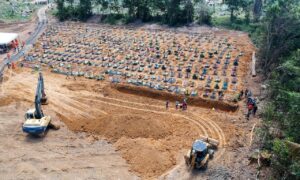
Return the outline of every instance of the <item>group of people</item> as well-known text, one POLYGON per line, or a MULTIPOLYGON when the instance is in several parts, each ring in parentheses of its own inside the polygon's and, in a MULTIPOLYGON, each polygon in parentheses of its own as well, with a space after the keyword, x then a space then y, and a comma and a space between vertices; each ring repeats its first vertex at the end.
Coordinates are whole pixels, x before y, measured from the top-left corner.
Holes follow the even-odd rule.
POLYGON ((246 117, 248 121, 251 115, 252 113, 254 117, 255 116, 258 109, 257 103, 257 99, 252 96, 252 92, 250 90, 246 89, 245 92, 242 90, 240 93, 239 98, 243 98, 244 93, 245 95, 247 108, 248 112, 247 110, 247 114, 246 117))
MULTIPOLYGON (((185 110, 187 110, 187 103, 185 98, 182 102, 181 104, 178 100, 177 102, 176 100, 175 105, 176 110, 181 109, 184 111, 185 110)), ((166 104, 166 109, 169 109, 169 102, 167 99, 166 104)))
POLYGON ((12 49, 17 52, 19 52, 19 50, 24 48, 25 44, 25 43, 23 40, 20 45, 19 41, 16 39, 12 41, 11 44, 11 49, 12 49))
MULTIPOLYGON (((20 45, 18 40, 16 39, 17 40, 13 40, 11 43, 11 49, 12 49, 16 52, 18 52, 25 47, 25 43, 23 40, 21 45, 20 45)), ((11 62, 11 55, 8 51, 7 54, 7 60, 8 60, 7 64, 6 64, 9 69, 12 68, 14 69, 16 67, 14 62, 11 62)))

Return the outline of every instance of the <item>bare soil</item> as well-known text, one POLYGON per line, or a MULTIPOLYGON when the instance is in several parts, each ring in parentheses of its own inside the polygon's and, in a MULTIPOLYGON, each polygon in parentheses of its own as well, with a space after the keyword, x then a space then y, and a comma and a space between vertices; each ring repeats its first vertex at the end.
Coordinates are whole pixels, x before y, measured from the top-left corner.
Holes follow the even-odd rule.
MULTIPOLYGON (((255 179, 255 167, 250 166, 247 158, 251 143, 253 121, 246 121, 244 117, 243 102, 240 103, 241 109, 235 112, 229 112, 193 106, 189 106, 187 111, 176 110, 174 102, 170 102, 170 108, 166 110, 164 100, 157 99, 130 93, 123 93, 114 88, 106 81, 95 81, 81 78, 66 80, 65 76, 51 73, 45 65, 43 71, 46 89, 46 93, 49 98, 49 104, 43 107, 44 113, 51 116, 54 122, 62 124, 62 128, 57 131, 51 131, 43 138, 32 137, 22 133, 21 128, 25 111, 33 105, 34 96, 38 74, 28 68, 19 68, 15 70, 7 70, 5 74, 5 80, 0 86, 0 127, 1 131, 0 158, 0 174, 7 179, 48 178, 113 179, 241 179, 255 179), (214 158, 210 163, 207 171, 191 171, 186 168, 182 157, 190 147, 191 143, 201 135, 205 135, 218 140, 220 144, 214 158)), ((246 65, 243 72, 245 76, 248 73, 246 65)), ((245 82, 241 80, 242 88, 245 82)), ((249 40, 243 35, 245 41, 249 40)))

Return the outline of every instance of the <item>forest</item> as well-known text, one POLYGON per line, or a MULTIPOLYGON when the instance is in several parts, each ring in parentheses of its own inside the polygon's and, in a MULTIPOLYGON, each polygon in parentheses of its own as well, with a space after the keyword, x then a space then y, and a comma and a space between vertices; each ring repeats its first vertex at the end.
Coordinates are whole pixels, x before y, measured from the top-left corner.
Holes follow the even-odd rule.
POLYGON ((123 24, 135 22, 146 22, 165 24, 171 26, 181 26, 193 24, 205 24, 211 26, 220 26, 226 28, 245 31, 248 33, 258 50, 258 57, 259 61, 258 68, 263 77, 263 83, 268 89, 267 104, 262 115, 263 125, 257 134, 261 139, 260 149, 273 153, 271 165, 274 173, 274 177, 281 177, 280 179, 300 179, 300 163, 299 154, 295 153, 290 145, 300 143, 300 42, 300 0, 224 0, 219 3, 226 6, 224 14, 228 16, 228 20, 224 20, 224 18, 218 11, 215 6, 211 6, 207 1, 203 0, 77 0, 56 0, 57 9, 56 16, 62 21, 66 20, 85 21, 93 15, 101 15, 103 22, 110 23, 122 22, 123 24), (273 129, 279 130, 277 134, 272 133, 273 129))

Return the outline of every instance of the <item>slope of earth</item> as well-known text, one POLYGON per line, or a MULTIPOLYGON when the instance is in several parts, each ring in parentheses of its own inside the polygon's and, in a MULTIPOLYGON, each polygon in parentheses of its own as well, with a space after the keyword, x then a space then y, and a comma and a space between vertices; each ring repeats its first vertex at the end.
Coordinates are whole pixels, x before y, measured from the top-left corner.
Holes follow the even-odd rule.
POLYGON ((50 73, 47 69, 43 70, 47 94, 50 101, 49 105, 43 107, 44 113, 51 116, 56 122, 61 122, 65 126, 59 131, 50 131, 45 138, 34 138, 21 133, 21 127, 24 112, 30 107, 32 107, 38 74, 25 68, 14 71, 7 71, 4 81, 0 86, 1 139, 1 174, 11 179, 29 177, 36 178, 47 177, 120 179, 135 179, 137 175, 144 179, 160 178, 173 179, 180 177, 184 179, 228 179, 232 178, 245 179, 254 177, 254 169, 248 167, 247 155, 251 132, 252 123, 244 121, 242 112, 228 113, 193 107, 189 107, 187 111, 174 110, 174 102, 170 102, 171 108, 166 110, 164 106, 165 102, 158 100, 131 94, 123 94, 114 89, 106 82, 93 81, 82 78, 66 80, 64 76, 50 73), (220 146, 209 166, 208 171, 191 172, 186 168, 183 159, 183 154, 189 149, 192 142, 202 134, 220 140, 220 146))
MULTIPOLYGON (((136 172, 141 176, 147 178, 158 176, 176 164, 176 157, 179 150, 183 148, 188 148, 192 141, 203 132, 192 123, 181 117, 173 116, 169 113, 164 111, 152 109, 130 105, 126 102, 116 103, 117 99, 105 98, 101 90, 111 92, 106 84, 98 84, 87 81, 85 79, 74 82, 69 82, 58 75, 45 73, 46 91, 50 101, 49 105, 44 107, 44 112, 52 116, 55 121, 60 120, 66 124, 69 129, 78 132, 86 132, 91 135, 96 139, 105 139, 113 143, 116 148, 127 161, 131 165, 131 169, 136 172), (79 90, 85 86, 85 90, 79 90), (148 164, 147 168, 142 164, 148 164)), ((22 69, 17 72, 8 72, 5 82, 1 85, 2 93, 0 97, 1 107, 9 109, 8 107, 13 106, 13 112, 5 112, 5 114, 23 114, 27 108, 33 106, 33 102, 37 76, 37 73, 33 73, 27 69, 22 69)), ((11 133, 17 132, 22 137, 20 125, 23 119, 18 115, 19 122, 11 133)), ((47 138, 40 141, 44 143, 47 138)), ((64 134, 61 139, 65 139, 64 134)), ((95 149, 96 153, 99 150, 95 149)))

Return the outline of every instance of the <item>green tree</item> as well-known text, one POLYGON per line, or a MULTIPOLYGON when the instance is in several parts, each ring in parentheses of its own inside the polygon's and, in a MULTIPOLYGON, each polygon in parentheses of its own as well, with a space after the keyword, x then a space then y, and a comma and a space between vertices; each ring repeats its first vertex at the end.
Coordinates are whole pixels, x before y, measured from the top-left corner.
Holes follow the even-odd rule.
POLYGON ((262 10, 263 4, 262 0, 255 0, 254 2, 253 9, 253 13, 254 21, 257 22, 261 16, 262 14, 262 10))
POLYGON ((56 0, 57 8, 57 12, 56 14, 59 20, 62 21, 68 18, 66 17, 68 16, 66 12, 65 6, 64 5, 65 1, 63 0, 56 0))
POLYGON ((186 0, 184 3, 183 15, 182 16, 184 20, 186 23, 190 23, 193 22, 194 18, 194 5, 191 0, 186 0))
POLYGON ((288 55, 292 52, 300 48, 300 7, 300 1, 296 0, 275 0, 271 1, 267 4, 266 15, 264 21, 263 31, 264 31, 262 43, 260 50, 261 63, 265 73, 270 72, 276 66, 280 63, 280 58, 288 55))
POLYGON ((196 7, 195 10, 197 22, 200 24, 211 24, 211 21, 213 12, 212 10, 204 0, 200 0, 200 1, 196 3, 196 7))
POLYGON ((179 0, 167 0, 166 5, 167 9, 166 7, 167 13, 166 11, 165 19, 166 23, 173 26, 174 25, 175 25, 179 23, 179 22, 177 21, 181 19, 180 14, 181 16, 181 12, 180 5, 181 1, 179 0))
POLYGON ((91 0, 80 0, 79 3, 78 7, 79 19, 84 20, 88 19, 92 14, 92 5, 91 0))
POLYGON ((242 0, 224 0, 224 3, 227 4, 228 7, 230 11, 230 20, 233 21, 234 21, 235 17, 235 12, 239 10, 242 5, 242 0))

